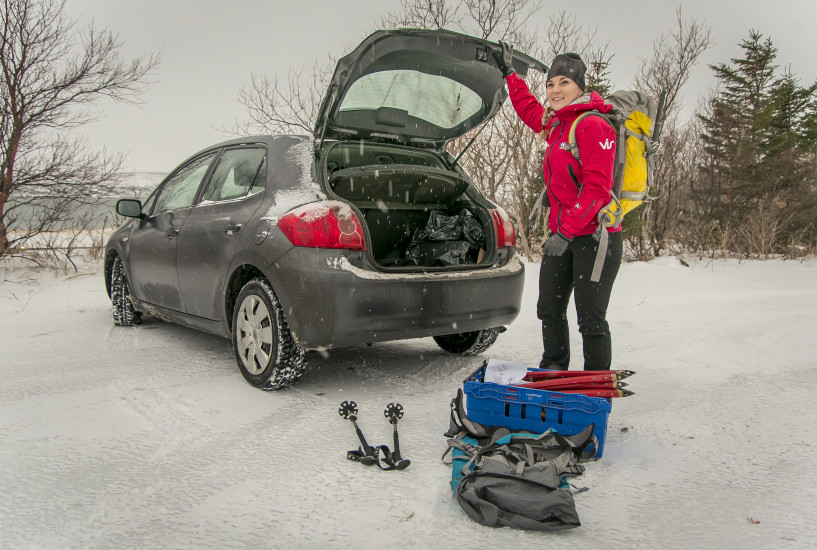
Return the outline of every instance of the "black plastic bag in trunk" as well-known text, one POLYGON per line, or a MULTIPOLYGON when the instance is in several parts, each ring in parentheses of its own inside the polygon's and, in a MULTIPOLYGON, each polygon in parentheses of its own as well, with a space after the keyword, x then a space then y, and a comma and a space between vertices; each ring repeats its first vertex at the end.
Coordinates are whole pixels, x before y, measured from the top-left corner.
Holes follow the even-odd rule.
POLYGON ((478 251, 484 247, 485 240, 482 226, 469 210, 463 209, 458 215, 449 216, 440 211, 435 210, 430 213, 429 219, 425 227, 415 231, 408 249, 408 257, 415 265, 428 267, 476 263, 478 251))
POLYGON ((442 242, 427 241, 413 244, 409 251, 410 259, 417 265, 428 267, 467 264, 476 263, 469 255, 471 249, 470 244, 466 241, 450 241, 442 242))

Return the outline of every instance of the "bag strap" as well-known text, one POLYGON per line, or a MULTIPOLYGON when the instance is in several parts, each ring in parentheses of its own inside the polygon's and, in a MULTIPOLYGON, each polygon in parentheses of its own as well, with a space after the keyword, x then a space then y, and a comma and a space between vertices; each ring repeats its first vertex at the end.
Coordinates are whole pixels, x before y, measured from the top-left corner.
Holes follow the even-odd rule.
POLYGON ((617 219, 620 223, 621 217, 621 205, 617 198, 611 193, 613 200, 600 210, 597 218, 599 223, 596 232, 594 236, 598 242, 598 247, 591 274, 590 281, 595 283, 599 282, 607 252, 609 239, 609 235, 606 229, 606 224, 602 221, 607 215, 608 208, 614 203, 617 207, 617 219))
POLYGON ((545 185, 536 202, 534 206, 531 210, 526 224, 526 234, 530 234, 531 229, 534 225, 537 218, 544 210, 543 201, 547 192, 547 186, 545 185))
POLYGON ((392 451, 385 445, 381 445, 373 448, 373 455, 368 455, 361 447, 356 450, 351 450, 347 452, 347 459, 358 462, 368 466, 375 464, 382 470, 392 470, 397 469, 397 465, 394 460, 392 451))
MULTIPOLYGON (((594 424, 592 424, 579 433, 571 436, 566 436, 550 429, 537 437, 529 438, 526 443, 523 436, 512 441, 517 442, 523 442, 530 457, 528 461, 531 465, 535 462, 534 455, 537 447, 544 449, 546 445, 545 441, 550 438, 557 443, 559 447, 571 450, 570 456, 582 461, 587 461, 595 457, 598 446, 598 442, 594 435, 594 424), (587 450, 591 445, 595 445, 592 450, 587 450)), ((584 467, 579 465, 571 466, 570 461, 560 465, 564 472, 575 475, 579 475, 584 471, 584 467)))
POLYGON ((479 423, 473 422, 466 416, 463 401, 463 394, 462 389, 458 389, 457 394, 452 400, 450 404, 450 417, 449 430, 444 434, 448 437, 454 437, 459 433, 464 431, 477 438, 488 437, 490 434, 488 429, 479 423))
POLYGON ((587 461, 593 459, 598 452, 599 445, 598 440, 594 433, 596 424, 592 423, 580 433, 570 436, 563 436, 559 434, 571 448, 576 456, 580 461, 587 461), (588 449, 592 446, 592 451, 588 449))
POLYGON ((472 440, 470 441, 475 441, 466 431, 462 431, 453 438, 447 440, 447 447, 442 456, 441 459, 444 463, 449 464, 445 459, 448 454, 452 452, 452 462, 453 460, 453 450, 457 449, 463 452, 467 457, 473 457, 479 450, 478 441, 476 445, 464 440, 467 438, 472 440))
POLYGON ((554 430, 550 429, 540 435, 534 434, 512 434, 507 441, 508 444, 519 443, 525 443, 530 445, 543 444, 546 439, 551 438, 560 446, 570 448, 577 457, 582 458, 590 458, 594 457, 597 451, 598 441, 594 434, 595 424, 591 424, 582 431, 577 434, 569 436, 564 435, 554 430), (594 446, 594 450, 586 451, 592 445, 594 446))

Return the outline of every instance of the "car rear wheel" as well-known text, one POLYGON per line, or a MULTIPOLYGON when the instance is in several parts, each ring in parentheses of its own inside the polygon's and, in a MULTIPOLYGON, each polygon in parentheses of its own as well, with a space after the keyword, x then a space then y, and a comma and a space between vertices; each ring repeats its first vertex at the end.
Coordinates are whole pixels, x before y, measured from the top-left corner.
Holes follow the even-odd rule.
POLYGON ((110 287, 110 297, 112 304, 112 311, 114 324, 118 326, 135 326, 141 324, 141 313, 135 310, 131 301, 131 292, 122 261, 120 257, 116 257, 112 265, 110 287))
POLYGON ((488 349, 495 342, 501 330, 494 328, 475 331, 432 337, 440 348, 450 353, 466 356, 476 355, 488 349))
POLYGON ((307 358, 306 352, 296 344, 288 327, 282 309, 274 292, 266 280, 258 278, 250 281, 243 287, 236 300, 233 316, 232 329, 232 338, 235 355, 241 373, 250 384, 264 390, 274 390, 289 386, 301 376, 306 368, 307 358))

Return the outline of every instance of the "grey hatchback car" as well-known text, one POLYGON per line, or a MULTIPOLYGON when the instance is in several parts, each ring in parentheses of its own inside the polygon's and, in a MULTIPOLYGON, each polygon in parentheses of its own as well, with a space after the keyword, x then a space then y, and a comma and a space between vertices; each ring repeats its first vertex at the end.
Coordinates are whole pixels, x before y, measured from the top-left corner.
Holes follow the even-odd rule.
MULTIPOLYGON (((322 103, 313 136, 254 136, 227 141, 197 152, 169 174, 146 200, 121 199, 116 212, 129 218, 110 238, 106 245, 105 274, 115 325, 136 326, 144 313, 232 339, 237 365, 247 382, 264 390, 289 386, 304 373, 308 352, 358 344, 432 336, 443 351, 469 355, 485 351, 520 311, 525 267, 515 255, 516 232, 504 210, 483 197, 446 148, 448 142, 493 117, 506 97, 503 76, 495 61, 496 44, 450 31, 402 30, 375 32, 339 62, 322 103)), ((530 67, 545 72, 542 63, 516 52, 513 65, 523 76, 530 67)))

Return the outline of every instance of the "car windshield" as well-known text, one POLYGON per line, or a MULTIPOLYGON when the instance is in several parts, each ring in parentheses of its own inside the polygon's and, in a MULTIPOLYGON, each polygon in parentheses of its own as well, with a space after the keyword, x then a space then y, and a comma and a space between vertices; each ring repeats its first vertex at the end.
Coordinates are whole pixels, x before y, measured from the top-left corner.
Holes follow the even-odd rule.
POLYGON ((392 70, 369 74, 354 82, 344 98, 339 111, 375 110, 384 107, 407 111, 408 115, 446 129, 453 128, 478 112, 483 108, 481 97, 472 90, 459 83, 445 77, 423 73, 411 70, 392 70))

